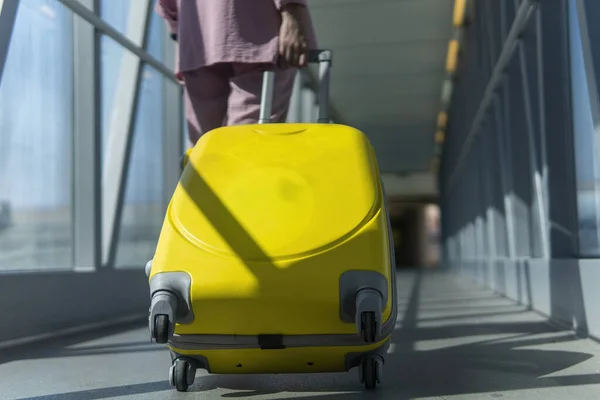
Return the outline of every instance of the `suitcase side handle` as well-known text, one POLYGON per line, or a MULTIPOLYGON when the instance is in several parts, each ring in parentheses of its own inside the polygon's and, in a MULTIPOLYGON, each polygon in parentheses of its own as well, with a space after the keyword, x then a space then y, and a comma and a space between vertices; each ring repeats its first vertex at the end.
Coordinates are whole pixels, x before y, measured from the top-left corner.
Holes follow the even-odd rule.
MULTIPOLYGON (((308 63, 319 63, 319 85, 318 102, 319 106, 318 117, 318 123, 329 123, 328 109, 330 92, 330 79, 332 60, 332 50, 326 49, 320 49, 316 50, 309 50, 308 55, 308 63)), ((272 107, 274 91, 274 81, 275 71, 271 70, 266 70, 263 74, 263 79, 261 95, 260 115, 258 123, 262 124, 271 122, 272 107)))

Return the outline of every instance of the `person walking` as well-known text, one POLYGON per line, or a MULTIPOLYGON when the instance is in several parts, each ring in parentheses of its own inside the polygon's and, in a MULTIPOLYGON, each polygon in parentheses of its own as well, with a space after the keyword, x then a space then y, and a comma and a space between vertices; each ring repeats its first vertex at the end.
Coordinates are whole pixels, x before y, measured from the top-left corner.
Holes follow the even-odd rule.
POLYGON ((176 66, 178 76, 185 88, 185 106, 190 140, 193 146, 201 136, 210 130, 223 126, 257 123, 259 117, 262 74, 265 69, 275 69, 273 106, 271 118, 273 122, 285 122, 296 72, 307 64, 308 51, 317 47, 315 32, 306 0, 158 0, 155 10, 168 24, 171 35, 178 43, 176 66))

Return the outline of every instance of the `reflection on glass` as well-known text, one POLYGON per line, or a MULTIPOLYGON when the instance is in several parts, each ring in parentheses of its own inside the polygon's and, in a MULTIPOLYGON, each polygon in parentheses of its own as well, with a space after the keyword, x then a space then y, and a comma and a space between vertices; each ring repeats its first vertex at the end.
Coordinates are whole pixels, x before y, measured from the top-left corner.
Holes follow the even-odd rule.
POLYGON ((575 154, 577 189, 577 200, 579 235, 579 248, 581 256, 600 256, 600 249, 598 225, 598 194, 597 187, 599 183, 595 150, 594 127, 585 68, 585 64, 576 5, 575 1, 570 1, 570 31, 571 71, 575 154))
POLYGON ((116 111, 114 108, 117 92, 117 86, 122 58, 127 50, 107 36, 103 35, 100 40, 100 49, 101 87, 101 119, 102 141, 102 161, 104 164, 104 156, 109 134, 111 115, 116 111))
MULTIPOLYGON (((114 109, 117 93, 117 85, 119 81, 119 76, 124 55, 130 52, 105 34, 100 37, 101 89, 101 105, 102 146, 105 150, 108 141, 111 116, 119 110, 114 109)), ((101 0, 101 17, 123 34, 127 29, 128 17, 130 10, 130 2, 119 0, 101 0)), ((158 60, 163 62, 163 48, 165 44, 164 38, 165 32, 162 19, 154 11, 151 15, 148 37, 147 49, 148 53, 158 60)))
POLYGON ((163 76, 146 65, 143 70, 140 96, 135 118, 135 126, 132 149, 127 178, 124 205, 121 223, 116 263, 117 267, 143 267, 148 260, 152 258, 164 216, 163 199, 163 169, 162 146, 163 116, 163 76))
MULTIPOLYGON (((110 119, 113 111, 113 105, 115 101, 117 85, 121 62, 124 54, 127 50, 107 36, 102 35, 100 39, 101 86, 101 115, 102 137, 102 148, 105 149, 109 135, 108 131, 110 124, 110 119)), ((131 1, 113 0, 100 0, 100 17, 121 33, 126 34, 127 28, 127 23, 131 6, 131 1)))
MULTIPOLYGON (((143 267, 146 261, 152 257, 164 215, 162 134, 163 128, 163 108, 165 77, 150 67, 143 65, 141 80, 136 107, 134 113, 132 146, 126 178, 123 210, 120 222, 116 263, 116 267, 143 267)), ((119 101, 118 85, 124 57, 128 50, 104 35, 101 39, 101 62, 102 80, 101 109, 103 156, 103 164, 106 159, 106 146, 110 133, 112 116, 123 111, 117 108, 119 101)), ((101 15, 105 20, 122 33, 127 33, 128 20, 135 8, 131 7, 131 2, 119 0, 101 0, 101 15)), ((159 61, 164 61, 164 47, 167 43, 164 21, 152 11, 148 29, 147 52, 159 61)))
POLYGON ((167 65, 171 65, 174 60, 165 60, 164 53, 165 36, 167 35, 164 21, 157 13, 153 12, 151 15, 150 23, 149 27, 147 52, 153 57, 167 65))
MULTIPOLYGON (((127 23, 132 6, 139 2, 131 0, 127 1, 119 0, 100 0, 99 2, 100 14, 101 18, 122 34, 127 36, 127 23)), ((155 0, 151 0, 152 4, 155 0)))
POLYGON ((72 267, 71 196, 72 142, 72 90, 73 62, 72 13, 55 0, 23 0, 20 1, 0 88, 0 271, 13 270, 26 270, 63 269, 72 267))

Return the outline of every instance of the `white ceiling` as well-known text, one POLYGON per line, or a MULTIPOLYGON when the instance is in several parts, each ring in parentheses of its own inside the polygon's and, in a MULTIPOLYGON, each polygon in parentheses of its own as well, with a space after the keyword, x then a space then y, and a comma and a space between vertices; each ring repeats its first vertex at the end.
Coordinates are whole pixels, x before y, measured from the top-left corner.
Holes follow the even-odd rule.
POLYGON ((310 0, 309 4, 317 32, 320 48, 329 48, 334 51, 331 94, 334 107, 345 123, 361 129, 369 136, 376 151, 382 172, 392 173, 424 170, 430 168, 433 151, 433 138, 440 101, 448 44, 452 34, 452 20, 453 0, 310 0))

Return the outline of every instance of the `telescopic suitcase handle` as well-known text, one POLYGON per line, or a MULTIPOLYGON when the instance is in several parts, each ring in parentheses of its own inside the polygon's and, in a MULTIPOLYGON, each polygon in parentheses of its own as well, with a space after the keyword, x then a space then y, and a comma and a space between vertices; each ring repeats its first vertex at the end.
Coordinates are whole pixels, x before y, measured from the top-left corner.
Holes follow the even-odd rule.
MULTIPOLYGON (((328 113, 330 82, 330 75, 332 60, 332 51, 327 49, 311 50, 308 53, 308 63, 319 63, 319 87, 318 102, 319 106, 318 119, 318 123, 330 123, 328 113)), ((263 78, 259 123, 262 124, 271 122, 272 107, 274 91, 274 83, 275 71, 271 70, 266 70, 263 74, 263 78)))

